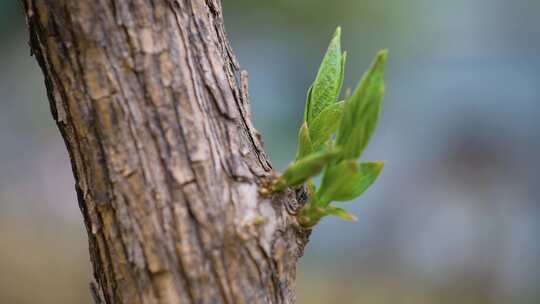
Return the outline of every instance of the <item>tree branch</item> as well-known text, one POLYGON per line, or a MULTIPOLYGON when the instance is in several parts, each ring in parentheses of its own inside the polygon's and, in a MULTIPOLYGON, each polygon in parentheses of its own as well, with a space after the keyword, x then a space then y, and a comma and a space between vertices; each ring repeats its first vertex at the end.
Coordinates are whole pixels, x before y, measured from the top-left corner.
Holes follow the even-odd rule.
POLYGON ((250 119, 246 72, 238 75, 238 66, 224 32, 220 3, 215 0, 169 1, 133 0, 63 1, 25 0, 24 4, 30 36, 30 46, 43 72, 53 116, 64 139, 71 159, 80 206, 88 233, 90 254, 98 287, 92 290, 106 303, 293 303, 296 262, 307 241, 308 232, 299 226, 294 215, 302 204, 290 190, 265 200, 257 195, 258 186, 271 172, 271 167, 250 119))

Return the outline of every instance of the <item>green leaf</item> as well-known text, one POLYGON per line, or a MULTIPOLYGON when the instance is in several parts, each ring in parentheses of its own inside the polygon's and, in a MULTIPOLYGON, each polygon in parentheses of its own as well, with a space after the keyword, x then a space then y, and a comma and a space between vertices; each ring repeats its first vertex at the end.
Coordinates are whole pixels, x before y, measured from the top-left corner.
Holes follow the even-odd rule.
POLYGON ((310 129, 310 134, 312 141, 312 146, 315 151, 321 149, 324 145, 337 130, 339 126, 341 119, 343 109, 345 102, 341 102, 335 103, 327 107, 312 121, 310 129))
POLYGON ((382 101, 384 93, 384 69, 387 56, 387 51, 383 50, 378 53, 376 58, 370 68, 363 77, 352 96, 348 98, 344 107, 342 118, 337 136, 337 145, 343 148, 343 159, 356 159, 362 154, 374 131, 378 120, 382 101))
POLYGON ((357 221, 357 220, 356 216, 355 216, 344 209, 337 207, 333 206, 329 206, 325 209, 327 215, 333 215, 338 217, 344 220, 349 221, 357 221))
POLYGON ((340 40, 341 30, 339 26, 335 32, 319 69, 315 80, 313 84, 310 99, 308 103, 309 107, 307 113, 307 119, 308 125, 318 116, 321 111, 329 105, 336 102, 342 85, 344 59, 341 52, 340 40))
POLYGON ((334 150, 323 151, 311 154, 289 165, 284 173, 276 183, 274 187, 274 191, 280 191, 289 186, 296 187, 301 185, 308 179, 320 173, 327 164, 337 158, 340 154, 340 149, 332 149, 334 150))
POLYGON ((351 200, 359 196, 371 186, 378 176, 381 171, 383 166, 383 162, 371 163, 365 163, 359 164, 352 160, 344 160, 334 165, 329 166, 325 172, 321 186, 317 194, 317 202, 319 206, 326 207, 332 201, 346 201, 351 200))
POLYGON ((357 167, 357 171, 351 177, 350 182, 345 184, 340 190, 341 191, 336 192, 332 198, 333 201, 340 201, 340 202, 353 200, 361 195, 373 184, 380 174, 383 168, 384 164, 381 162, 370 162, 368 163, 360 163, 357 167))
POLYGON ((310 110, 311 98, 312 93, 313 85, 311 85, 308 90, 308 91, 306 99, 304 114, 304 121, 307 122, 308 120, 310 110))
POLYGON ((341 67, 341 73, 339 83, 339 87, 337 91, 338 92, 338 96, 336 97, 339 97, 339 94, 341 91, 344 79, 345 73, 345 68, 347 57, 347 53, 345 50, 342 54, 341 67))
POLYGON ((304 122, 301 127, 299 131, 298 138, 298 150, 296 160, 300 160, 308 155, 312 152, 312 145, 310 137, 310 132, 308 128, 307 123, 304 122))

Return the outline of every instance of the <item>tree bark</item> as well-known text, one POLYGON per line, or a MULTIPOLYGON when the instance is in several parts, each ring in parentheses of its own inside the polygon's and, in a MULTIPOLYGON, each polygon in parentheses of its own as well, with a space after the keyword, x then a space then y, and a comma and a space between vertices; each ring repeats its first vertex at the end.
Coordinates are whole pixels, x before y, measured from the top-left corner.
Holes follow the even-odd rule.
POLYGON ((223 28, 221 6, 218 0, 79 0, 24 0, 31 48, 43 72, 52 113, 69 151, 80 206, 88 234, 90 255, 96 283, 93 287, 97 303, 293 303, 296 262, 301 255, 309 233, 298 225, 295 215, 303 203, 291 189, 266 199, 258 195, 258 188, 273 171, 250 119, 246 72, 240 73, 223 28))

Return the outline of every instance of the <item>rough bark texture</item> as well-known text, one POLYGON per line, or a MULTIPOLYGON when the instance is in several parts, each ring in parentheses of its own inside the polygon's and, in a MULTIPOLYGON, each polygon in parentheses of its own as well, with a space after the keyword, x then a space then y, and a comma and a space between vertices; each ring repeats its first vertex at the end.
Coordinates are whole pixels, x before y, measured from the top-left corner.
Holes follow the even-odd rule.
POLYGON ((294 303, 294 284, 296 263, 306 243, 308 232, 299 227, 294 215, 301 204, 291 190, 267 199, 258 196, 258 186, 271 171, 271 166, 262 148, 259 137, 251 123, 247 90, 247 74, 239 72, 224 32, 219 0, 188 0, 176 1, 154 0, 24 0, 30 36, 30 46, 43 71, 52 112, 65 141, 72 163, 80 205, 88 233, 90 254, 94 268, 96 301, 106 303, 294 303))

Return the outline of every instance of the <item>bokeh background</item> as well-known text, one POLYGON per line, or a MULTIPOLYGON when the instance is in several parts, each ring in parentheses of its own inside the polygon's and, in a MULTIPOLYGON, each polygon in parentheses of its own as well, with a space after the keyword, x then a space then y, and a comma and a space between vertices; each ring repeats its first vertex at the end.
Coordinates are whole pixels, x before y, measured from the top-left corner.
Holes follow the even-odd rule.
MULTIPOLYGON (((387 92, 380 125, 365 155, 365 159, 386 161, 385 170, 376 185, 357 201, 345 206, 359 217, 359 222, 353 224, 327 218, 314 232, 299 269, 298 303, 375 303, 379 304, 424 303, 520 303, 540 303, 540 39, 540 0, 462 0, 444 1, 422 0, 276 0, 270 1, 224 0, 226 27, 242 67, 249 71, 254 119, 276 168, 282 170, 294 155, 296 131, 301 120, 306 89, 312 81, 331 35, 337 25, 344 27, 343 43, 349 54, 345 86, 354 86, 379 48, 390 48, 390 58, 387 71, 387 92)), ((18 1, 0 0, 0 303, 91 303, 88 288, 90 272, 86 238, 74 191, 74 184, 64 144, 50 116, 41 73, 27 46, 22 10, 18 1)))

